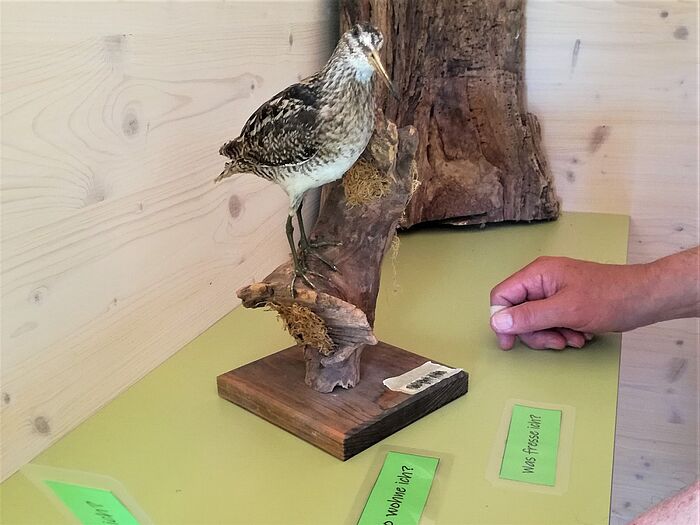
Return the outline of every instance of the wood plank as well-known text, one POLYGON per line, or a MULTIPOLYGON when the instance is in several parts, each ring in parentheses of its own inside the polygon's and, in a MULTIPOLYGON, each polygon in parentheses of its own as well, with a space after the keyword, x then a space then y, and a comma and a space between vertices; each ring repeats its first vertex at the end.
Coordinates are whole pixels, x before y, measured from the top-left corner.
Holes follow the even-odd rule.
POLYGON ((391 391, 383 385, 382 380, 403 374, 425 363, 426 358, 382 342, 364 349, 361 362, 361 382, 352 389, 337 388, 331 393, 320 393, 304 384, 305 365, 302 349, 296 345, 221 375, 217 379, 219 395, 303 439, 317 447, 344 461, 404 427, 467 393, 468 375, 463 371, 441 381, 414 395, 391 391))
POLYGON ((698 370, 699 326, 697 318, 665 322, 623 335, 624 350, 621 366, 611 522, 622 524, 695 481, 700 470, 698 459, 698 370))
MULTIPOLYGON (((288 199, 280 189, 252 176, 243 176, 228 184, 215 186, 213 181, 223 165, 217 149, 224 140, 237 134, 251 111, 283 87, 320 68, 335 43, 337 12, 331 1, 303 0, 283 2, 178 3, 52 2, 2 3, 2 396, 2 443, 0 459, 3 479, 239 304, 234 290, 262 277, 286 258, 288 248, 283 231, 288 199)), ((317 207, 313 199, 306 211, 312 217, 317 207)))
POLYGON ((555 2, 534 0, 527 3, 526 70, 528 108, 540 117, 545 148, 564 210, 621 213, 631 215, 630 262, 646 261, 698 244, 697 117, 698 108, 697 45, 698 41, 697 2, 670 1, 628 2, 555 2))

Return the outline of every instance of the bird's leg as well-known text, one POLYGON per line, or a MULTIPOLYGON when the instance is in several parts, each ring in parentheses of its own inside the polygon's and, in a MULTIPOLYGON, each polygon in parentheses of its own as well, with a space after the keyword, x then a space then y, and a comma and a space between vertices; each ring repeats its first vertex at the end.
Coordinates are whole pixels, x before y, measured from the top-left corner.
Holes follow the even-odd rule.
POLYGON ((343 243, 337 242, 328 242, 330 241, 311 243, 307 238, 303 222, 303 217, 301 211, 302 207, 301 203, 298 207, 296 212, 300 230, 300 241, 299 245, 300 249, 299 253, 301 257, 305 261, 307 256, 311 255, 315 257, 335 272, 339 271, 337 267, 318 253, 316 249, 327 246, 338 246, 343 243))
POLYGON ((306 265, 304 260, 299 258, 293 238, 293 228, 292 221, 293 215, 290 213, 287 220, 286 227, 286 232, 291 251, 294 268, 292 278, 290 285, 290 293, 293 299, 296 295, 294 287, 297 278, 301 278, 310 288, 315 289, 315 287, 308 278, 306 274, 307 270, 306 265))

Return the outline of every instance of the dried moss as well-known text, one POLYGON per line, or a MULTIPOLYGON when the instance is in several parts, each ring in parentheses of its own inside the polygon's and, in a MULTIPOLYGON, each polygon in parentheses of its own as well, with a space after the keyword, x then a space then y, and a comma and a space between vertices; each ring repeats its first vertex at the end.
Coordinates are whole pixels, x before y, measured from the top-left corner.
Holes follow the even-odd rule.
POLYGON ((296 303, 286 306, 273 303, 267 303, 269 309, 274 311, 278 314, 278 318, 284 325, 286 329, 299 344, 310 346, 317 349, 324 355, 328 355, 333 351, 334 347, 333 342, 328 334, 327 328, 322 318, 317 315, 308 308, 296 303))
POLYGON ((418 173, 417 164, 414 159, 411 163, 410 173, 411 175, 411 189, 409 199, 409 203, 412 198, 422 183, 419 178, 418 173))
POLYGON ((414 159, 411 163, 410 171, 411 179, 411 185, 409 197, 407 203, 407 205, 402 214, 399 224, 405 224, 407 220, 408 202, 409 204, 414 195, 422 183, 419 177, 418 173, 417 164, 414 159))
POLYGON ((394 235, 391 241, 390 247, 389 251, 393 274, 393 287, 395 292, 399 290, 397 263, 400 247, 400 240, 398 232, 394 232, 394 235))
POLYGON ((397 232, 395 232, 391 242, 390 250, 391 256, 392 265, 396 268, 396 261, 398 257, 399 252, 401 243, 397 232))
POLYGON ((346 201, 349 207, 354 207, 372 202, 384 196, 390 188, 391 182, 388 178, 380 173, 379 170, 364 159, 360 159, 343 178, 342 182, 344 189, 346 201))

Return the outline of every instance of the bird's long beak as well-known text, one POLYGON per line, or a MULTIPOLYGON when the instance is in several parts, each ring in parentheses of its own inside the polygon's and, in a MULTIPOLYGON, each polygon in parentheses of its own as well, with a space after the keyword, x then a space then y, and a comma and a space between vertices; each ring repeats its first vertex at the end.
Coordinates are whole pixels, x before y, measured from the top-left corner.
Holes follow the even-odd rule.
POLYGON ((382 63, 378 54, 375 50, 372 50, 369 57, 370 61, 375 68, 379 73, 392 95, 397 99, 399 98, 398 94, 391 81, 382 63))

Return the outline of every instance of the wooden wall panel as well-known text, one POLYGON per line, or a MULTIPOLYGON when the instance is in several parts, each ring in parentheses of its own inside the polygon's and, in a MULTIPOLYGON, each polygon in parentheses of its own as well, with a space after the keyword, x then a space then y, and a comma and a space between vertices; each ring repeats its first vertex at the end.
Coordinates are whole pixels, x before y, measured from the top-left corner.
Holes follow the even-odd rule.
MULTIPOLYGON (((561 2, 530 0, 527 7, 526 58, 526 80, 529 109, 541 118, 544 145, 565 210, 622 213, 631 216, 629 262, 645 262, 698 244, 698 3, 694 1, 629 2, 599 1, 561 2)), ((692 482, 698 475, 698 321, 693 319, 653 325, 624 335, 618 411, 611 523, 621 524, 692 482)))
POLYGON ((287 85, 319 69, 334 46, 337 17, 335 2, 315 0, 280 2, 184 3, 2 3, 2 24, 2 450, 0 461, 4 478, 237 305, 235 288, 263 277, 285 258, 288 250, 283 229, 288 200, 280 189, 249 175, 215 187, 213 180, 224 166, 217 147, 237 134, 248 115, 262 102, 287 85))
POLYGON ((540 116, 548 157, 557 181, 557 189, 566 210, 623 213, 631 215, 630 261, 635 262, 648 260, 694 245, 698 239, 697 158, 698 131, 697 24, 697 2, 629 2, 595 1, 569 2, 529 1, 527 10, 526 67, 527 94, 530 110, 540 116))

